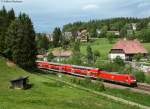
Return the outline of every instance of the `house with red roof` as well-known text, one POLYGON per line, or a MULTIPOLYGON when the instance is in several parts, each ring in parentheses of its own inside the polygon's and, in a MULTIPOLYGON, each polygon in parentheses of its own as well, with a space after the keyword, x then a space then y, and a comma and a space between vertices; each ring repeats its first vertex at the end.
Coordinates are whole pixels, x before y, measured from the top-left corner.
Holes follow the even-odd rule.
POLYGON ((139 41, 135 39, 136 40, 129 40, 123 39, 125 40, 121 39, 123 40, 119 40, 113 47, 110 51, 109 54, 109 58, 112 60, 116 58, 118 56, 119 56, 124 60, 132 61, 132 60, 134 56, 135 55, 140 53, 141 54, 144 56, 147 56, 148 52, 144 47, 139 41))

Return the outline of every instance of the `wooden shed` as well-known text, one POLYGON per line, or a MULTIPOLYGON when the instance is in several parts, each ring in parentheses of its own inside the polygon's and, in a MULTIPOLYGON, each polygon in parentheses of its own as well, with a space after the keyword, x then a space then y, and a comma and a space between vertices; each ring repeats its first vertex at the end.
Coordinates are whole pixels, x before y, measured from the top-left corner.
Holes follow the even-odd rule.
POLYGON ((11 88, 18 89, 26 89, 28 86, 28 77, 20 77, 20 78, 13 80, 9 81, 11 82, 11 88))

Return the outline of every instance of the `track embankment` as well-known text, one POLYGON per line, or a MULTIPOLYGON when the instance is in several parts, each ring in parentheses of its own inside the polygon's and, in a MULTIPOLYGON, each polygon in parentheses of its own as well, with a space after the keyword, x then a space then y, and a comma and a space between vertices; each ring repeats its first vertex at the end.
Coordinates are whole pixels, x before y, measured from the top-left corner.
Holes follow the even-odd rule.
POLYGON ((91 89, 87 88, 74 84, 67 82, 63 80, 50 77, 48 78, 50 79, 61 82, 72 87, 73 87, 83 90, 90 92, 99 96, 107 97, 107 98, 115 101, 118 102, 128 105, 134 106, 138 107, 142 109, 150 109, 150 107, 139 104, 138 103, 127 100, 121 98, 106 94, 102 92, 95 91, 91 89))

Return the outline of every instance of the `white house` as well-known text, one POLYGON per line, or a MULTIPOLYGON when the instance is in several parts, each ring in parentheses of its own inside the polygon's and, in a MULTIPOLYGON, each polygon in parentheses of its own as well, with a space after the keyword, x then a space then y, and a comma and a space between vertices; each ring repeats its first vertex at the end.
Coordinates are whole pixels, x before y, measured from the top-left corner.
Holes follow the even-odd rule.
POLYGON ((53 34, 46 34, 46 36, 51 43, 53 40, 53 34))
POLYGON ((66 39, 70 40, 73 36, 72 32, 64 32, 63 34, 65 38, 66 39))
POLYGON ((137 24, 135 23, 130 24, 132 25, 132 28, 135 32, 137 28, 137 24))
POLYGON ((110 51, 109 54, 109 58, 112 60, 116 58, 118 56, 122 58, 124 60, 132 61, 132 60, 134 56, 135 55, 139 53, 145 56, 149 53, 148 52, 141 43, 137 40, 119 40, 113 47, 110 51))
POLYGON ((87 42, 89 37, 89 33, 87 29, 84 29, 77 32, 77 39, 78 39, 82 42, 87 42))
POLYGON ((110 59, 113 60, 118 56, 122 59, 125 60, 126 58, 124 51, 121 49, 111 49, 109 56, 110 59))

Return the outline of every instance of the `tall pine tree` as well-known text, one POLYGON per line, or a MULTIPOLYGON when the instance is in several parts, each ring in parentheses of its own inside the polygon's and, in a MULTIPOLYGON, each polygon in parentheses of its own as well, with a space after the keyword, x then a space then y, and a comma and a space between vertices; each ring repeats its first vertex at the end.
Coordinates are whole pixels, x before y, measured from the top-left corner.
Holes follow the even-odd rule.
POLYGON ((62 34, 60 28, 55 28, 53 34, 53 46, 56 47, 57 47, 61 44, 62 40, 62 34))
POLYGON ((15 20, 15 13, 13 9, 12 9, 8 11, 8 18, 10 24, 11 22, 11 21, 15 20))
POLYGON ((8 51, 6 51, 6 46, 5 42, 6 34, 8 28, 12 21, 15 20, 15 14, 13 9, 11 9, 11 10, 7 12, 7 11, 3 5, 2 11, 1 9, 0 12, 0 53, 4 55, 6 54, 4 53, 8 51))
POLYGON ((35 67, 36 56, 37 52, 36 49, 35 36, 35 32, 31 21, 29 17, 25 14, 20 14, 18 18, 14 21, 13 21, 8 30, 7 35, 6 42, 7 48, 10 54, 12 54, 12 60, 21 67, 28 70, 33 69, 31 68, 35 67))
POLYGON ((7 12, 4 6, 3 7, 2 11, 1 9, 0 12, 0 52, 2 55, 5 49, 5 32, 7 31, 8 23, 7 12))

